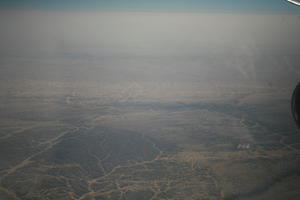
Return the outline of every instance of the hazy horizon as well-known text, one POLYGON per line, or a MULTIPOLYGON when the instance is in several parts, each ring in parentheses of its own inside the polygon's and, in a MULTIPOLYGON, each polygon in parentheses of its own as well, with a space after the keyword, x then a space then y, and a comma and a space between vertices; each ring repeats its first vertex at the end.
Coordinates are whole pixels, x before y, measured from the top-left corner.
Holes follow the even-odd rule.
POLYGON ((168 82, 182 82, 226 84, 256 84, 280 86, 293 85, 298 81, 299 73, 299 62, 300 42, 299 38, 300 28, 299 15, 281 15, 277 14, 269 15, 246 14, 174 13, 124 12, 80 12, 72 11, 68 12, 60 11, 8 11, 0 13, 0 25, 2 29, 0 36, 1 80, 11 80, 26 79, 30 80, 118 82, 127 81, 141 82, 145 81, 168 82))

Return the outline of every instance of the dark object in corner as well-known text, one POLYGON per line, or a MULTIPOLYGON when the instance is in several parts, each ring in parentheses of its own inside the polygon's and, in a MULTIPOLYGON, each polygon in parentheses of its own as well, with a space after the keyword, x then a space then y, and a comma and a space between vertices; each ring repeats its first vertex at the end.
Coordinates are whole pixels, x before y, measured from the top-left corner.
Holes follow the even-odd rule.
POLYGON ((292 114, 295 121, 299 129, 300 127, 300 84, 299 82, 295 89, 293 93, 291 104, 292 114))

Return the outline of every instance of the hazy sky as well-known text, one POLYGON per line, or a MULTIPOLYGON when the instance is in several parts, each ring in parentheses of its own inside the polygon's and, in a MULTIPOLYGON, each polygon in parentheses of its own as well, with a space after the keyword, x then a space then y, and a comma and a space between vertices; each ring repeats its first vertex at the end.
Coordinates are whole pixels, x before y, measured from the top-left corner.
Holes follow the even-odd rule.
POLYGON ((197 1, 193 0, 181 1, 154 0, 150 1, 124 0, 114 1, 21 1, 0 1, 1 8, 0 15, 0 80, 12 80, 16 79, 31 80, 86 81, 115 82, 194 82, 224 84, 240 84, 287 85, 294 86, 300 79, 300 19, 299 8, 285 1, 264 0, 240 1, 229 0, 225 1, 197 1), (146 10, 158 12, 143 12, 146 10), (196 10, 200 12, 187 12, 196 10), (128 12, 132 10, 140 12, 128 12))
POLYGON ((137 11, 209 11, 232 12, 270 12, 293 13, 299 13, 300 9, 284 0, 224 0, 220 1, 204 0, 133 0, 38 0, 0 0, 0 6, 2 9, 9 8, 43 9, 49 9, 94 10, 108 10, 137 11))

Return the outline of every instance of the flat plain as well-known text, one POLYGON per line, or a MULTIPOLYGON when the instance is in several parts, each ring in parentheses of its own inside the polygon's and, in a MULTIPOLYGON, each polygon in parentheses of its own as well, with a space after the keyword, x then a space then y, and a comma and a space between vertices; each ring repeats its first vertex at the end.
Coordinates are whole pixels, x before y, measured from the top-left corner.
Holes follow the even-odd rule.
POLYGON ((60 84, 41 83, 12 83, 2 82, 0 122, 0 199, 13 200, 113 200, 153 200, 158 199, 167 200, 209 200, 223 199, 228 200, 297 199, 300 194, 299 188, 300 176, 299 166, 300 162, 300 135, 293 122, 289 111, 290 90, 269 87, 241 86, 227 86, 211 88, 202 86, 189 86, 182 88, 172 85, 157 87, 132 83, 107 88, 97 85, 80 88, 73 85, 63 85, 69 90, 61 90, 60 84), (23 87, 22 92, 18 92, 13 87, 19 88, 23 87), (36 85, 33 93, 30 84, 36 85), (3 91, 16 91, 8 93, 3 91))

